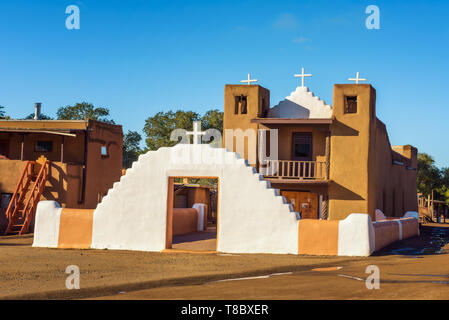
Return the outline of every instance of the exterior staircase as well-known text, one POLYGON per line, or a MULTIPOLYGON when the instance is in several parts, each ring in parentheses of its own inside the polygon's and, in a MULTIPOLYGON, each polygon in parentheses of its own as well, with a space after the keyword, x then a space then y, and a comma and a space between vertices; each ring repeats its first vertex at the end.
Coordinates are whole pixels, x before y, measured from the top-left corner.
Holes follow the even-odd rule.
POLYGON ((35 161, 27 161, 6 212, 6 216, 9 221, 8 226, 4 234, 5 235, 21 235, 27 233, 35 214, 37 205, 44 190, 49 174, 50 163, 46 158, 42 158, 35 161))

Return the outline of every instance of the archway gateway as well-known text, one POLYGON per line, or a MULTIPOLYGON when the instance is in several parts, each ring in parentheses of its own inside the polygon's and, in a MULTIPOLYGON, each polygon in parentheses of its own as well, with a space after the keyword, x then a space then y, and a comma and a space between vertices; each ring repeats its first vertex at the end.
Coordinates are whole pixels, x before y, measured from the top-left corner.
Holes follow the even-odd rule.
POLYGON ((205 251, 218 252, 218 226, 219 224, 218 203, 220 196, 220 180, 218 177, 190 176, 178 176, 176 177, 168 177, 167 203, 166 244, 165 250, 172 249, 194 251, 205 251), (216 186, 217 202, 215 208, 212 203, 210 191, 207 186, 201 184, 189 184, 188 181, 192 179, 198 179, 204 183, 204 180, 213 180, 217 181, 216 186), (215 221, 210 227, 212 221, 208 221, 212 216, 210 213, 215 210, 215 221), (187 242, 192 242, 194 245, 180 245, 187 242), (214 240, 214 247, 211 251, 211 240, 214 240), (176 180, 181 180, 184 182, 176 184, 176 180))

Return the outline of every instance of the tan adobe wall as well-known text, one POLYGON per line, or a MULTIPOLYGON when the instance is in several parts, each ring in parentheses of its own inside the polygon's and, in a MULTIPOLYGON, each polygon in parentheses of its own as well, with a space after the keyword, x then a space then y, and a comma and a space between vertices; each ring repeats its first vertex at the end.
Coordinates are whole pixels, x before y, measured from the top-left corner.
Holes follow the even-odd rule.
POLYGON ((370 210, 380 209, 386 216, 393 217, 402 217, 406 211, 418 211, 416 178, 417 174, 417 149, 411 146, 399 146, 391 147, 385 125, 377 119, 375 138, 372 142, 375 156, 372 160, 373 172, 371 181, 371 185, 374 195, 375 202, 371 204, 370 210))
POLYGON ((334 121, 331 126, 330 178, 332 182, 329 187, 329 220, 342 220, 352 213, 369 213, 374 220, 374 211, 369 212, 368 197, 368 159, 370 150, 371 128, 375 105, 375 90, 369 85, 364 84, 358 85, 339 85, 334 85, 333 112, 334 121), (344 114, 345 96, 358 96, 358 108, 357 113, 349 114, 344 114))
POLYGON ((197 232, 198 226, 198 211, 193 208, 173 208, 173 228, 172 235, 180 235, 197 232))
POLYGON ((382 210, 386 216, 401 217, 408 211, 417 211, 416 182, 417 149, 411 146, 391 147, 386 127, 376 116, 376 92, 374 88, 366 84, 361 85, 334 85, 334 122, 331 127, 331 151, 330 178, 332 182, 329 189, 330 203, 330 219, 343 219, 351 213, 369 213, 374 222, 376 209, 382 210), (344 113, 345 96, 358 96, 358 108, 357 113, 344 113))
POLYGON ((92 209, 96 208, 98 202, 108 191, 113 186, 114 182, 119 181, 122 174, 123 135, 121 126, 114 126, 100 122, 89 120, 88 147, 86 181, 85 208, 92 209), (108 156, 101 156, 101 147, 106 145, 108 156))

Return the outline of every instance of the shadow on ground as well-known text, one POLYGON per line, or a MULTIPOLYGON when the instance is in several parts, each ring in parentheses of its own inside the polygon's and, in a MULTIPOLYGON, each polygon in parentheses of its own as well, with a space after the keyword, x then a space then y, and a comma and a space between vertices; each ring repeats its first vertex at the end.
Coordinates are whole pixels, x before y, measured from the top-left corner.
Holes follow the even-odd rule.
POLYGON ((388 246, 377 252, 373 253, 373 256, 400 255, 407 256, 414 256, 442 254, 449 252, 449 224, 433 224, 420 225, 420 236, 396 242, 388 246))

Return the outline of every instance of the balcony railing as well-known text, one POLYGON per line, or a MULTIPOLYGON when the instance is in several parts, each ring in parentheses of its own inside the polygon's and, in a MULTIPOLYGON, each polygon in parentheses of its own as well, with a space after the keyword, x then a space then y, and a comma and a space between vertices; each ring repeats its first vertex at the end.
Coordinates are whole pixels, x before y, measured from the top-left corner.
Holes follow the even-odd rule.
POLYGON ((267 178, 290 179, 319 180, 328 180, 328 166, 326 162, 312 161, 301 161, 279 160, 267 160, 264 164, 259 165, 259 172, 267 178))

